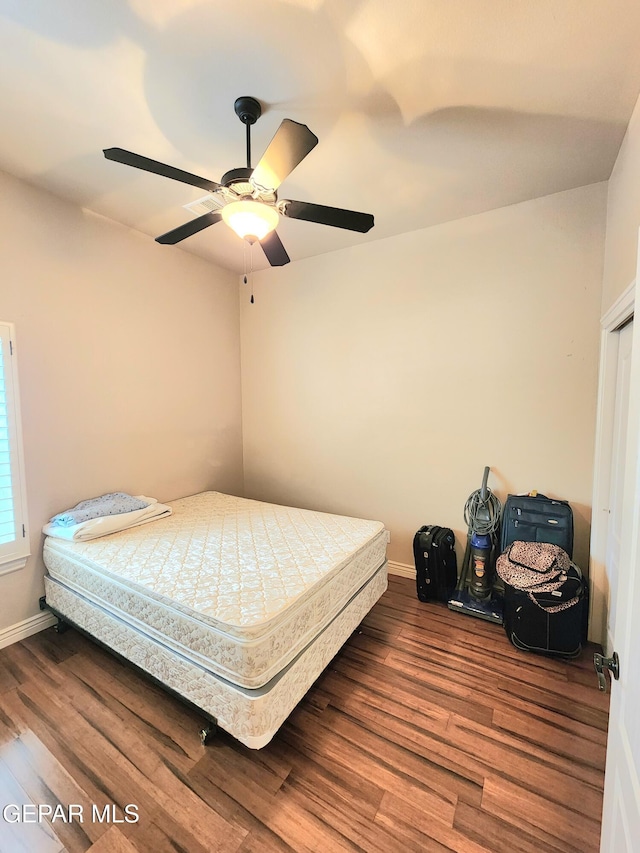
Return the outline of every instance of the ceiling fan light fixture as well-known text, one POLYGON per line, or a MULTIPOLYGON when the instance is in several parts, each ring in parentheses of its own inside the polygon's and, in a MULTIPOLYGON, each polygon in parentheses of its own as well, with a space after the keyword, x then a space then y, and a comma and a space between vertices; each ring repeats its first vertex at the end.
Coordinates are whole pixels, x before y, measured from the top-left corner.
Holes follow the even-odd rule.
POLYGON ((241 238, 253 237, 260 241, 276 228, 279 220, 279 215, 276 209, 260 202, 248 200, 231 202, 223 207, 221 211, 224 222, 241 238))

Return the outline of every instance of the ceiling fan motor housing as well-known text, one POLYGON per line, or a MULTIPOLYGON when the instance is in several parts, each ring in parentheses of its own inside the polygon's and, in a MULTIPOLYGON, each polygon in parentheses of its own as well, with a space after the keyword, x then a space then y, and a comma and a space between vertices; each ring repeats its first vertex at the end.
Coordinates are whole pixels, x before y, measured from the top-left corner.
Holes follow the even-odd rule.
POLYGON ((248 183, 254 169, 251 168, 242 167, 230 170, 223 175, 220 182, 224 187, 229 187, 238 182, 244 183, 248 183))
MULTIPOLYGON (((233 192, 237 197, 244 198, 251 198, 271 205, 275 205, 277 201, 277 191, 267 192, 259 191, 251 184, 249 180, 254 170, 251 168, 242 167, 230 170, 222 176, 220 183, 224 188, 233 192)), ((225 195, 227 201, 232 200, 233 196, 225 195)))

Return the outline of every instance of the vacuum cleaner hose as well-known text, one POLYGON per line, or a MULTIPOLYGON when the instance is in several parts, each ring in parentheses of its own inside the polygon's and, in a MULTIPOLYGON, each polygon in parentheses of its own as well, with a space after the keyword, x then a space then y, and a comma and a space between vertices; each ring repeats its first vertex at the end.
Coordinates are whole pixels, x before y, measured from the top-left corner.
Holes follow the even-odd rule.
POLYGON ((464 509, 464 518, 470 532, 480 534, 493 534, 499 529, 502 506, 500 500, 487 488, 484 499, 480 490, 472 493, 466 501, 464 509))

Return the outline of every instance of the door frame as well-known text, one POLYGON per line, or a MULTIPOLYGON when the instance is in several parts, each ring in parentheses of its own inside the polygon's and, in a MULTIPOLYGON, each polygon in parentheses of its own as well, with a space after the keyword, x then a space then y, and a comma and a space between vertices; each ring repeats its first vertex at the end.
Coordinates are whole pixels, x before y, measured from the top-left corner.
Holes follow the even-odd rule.
POLYGON ((609 585, 606 569, 606 549, 609 530, 609 507, 616 383, 619 340, 616 332, 633 317, 636 289, 634 280, 601 318, 600 357, 596 425, 589 570, 590 592, 589 639, 603 647, 608 656, 613 650, 612 639, 608 631, 609 585))

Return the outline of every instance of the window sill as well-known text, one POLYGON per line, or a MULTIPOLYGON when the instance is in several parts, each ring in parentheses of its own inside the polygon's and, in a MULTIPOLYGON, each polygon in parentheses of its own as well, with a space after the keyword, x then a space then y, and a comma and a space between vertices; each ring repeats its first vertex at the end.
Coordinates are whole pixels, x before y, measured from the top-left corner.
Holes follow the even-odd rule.
POLYGON ((23 568, 26 564, 29 558, 30 554, 8 561, 7 562, 0 564, 0 576, 23 568))

